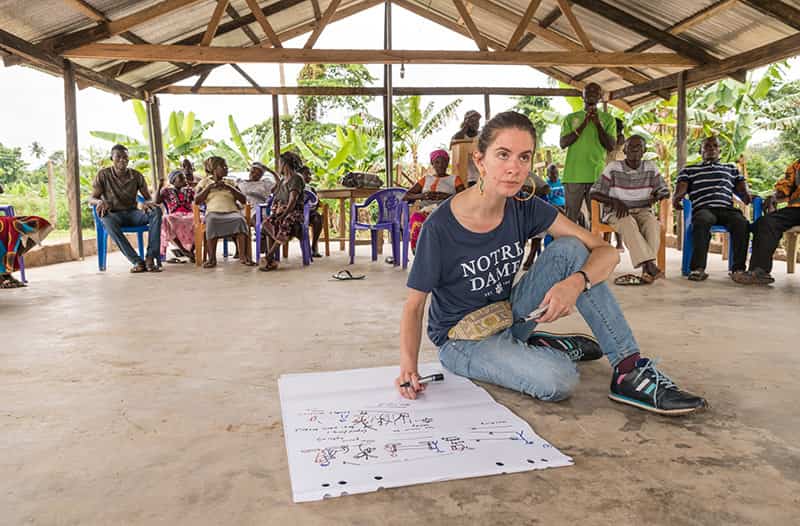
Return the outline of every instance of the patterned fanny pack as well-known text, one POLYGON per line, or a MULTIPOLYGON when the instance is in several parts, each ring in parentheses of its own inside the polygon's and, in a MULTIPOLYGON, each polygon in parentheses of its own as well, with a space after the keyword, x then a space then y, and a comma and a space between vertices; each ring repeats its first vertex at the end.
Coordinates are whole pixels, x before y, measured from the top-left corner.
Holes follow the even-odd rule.
POLYGON ((456 340, 482 340, 506 329, 513 325, 513 315, 510 301, 502 301, 489 304, 466 315, 454 326, 448 332, 448 338, 456 340))

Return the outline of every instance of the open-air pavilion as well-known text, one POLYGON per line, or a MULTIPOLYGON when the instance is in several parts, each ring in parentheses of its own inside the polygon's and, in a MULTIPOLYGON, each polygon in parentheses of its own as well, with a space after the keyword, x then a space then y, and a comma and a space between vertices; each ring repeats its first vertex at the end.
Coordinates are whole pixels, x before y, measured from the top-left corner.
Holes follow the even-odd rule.
MULTIPOLYGON (((591 80, 603 85, 610 103, 625 109, 678 92, 678 166, 686 160, 686 88, 728 77, 742 79, 748 70, 800 54, 800 2, 785 0, 662 1, 540 0, 531 1, 463 0, 330 0, 157 0, 7 0, 0 3, 0 53, 6 66, 23 63, 64 77, 68 196, 73 226, 70 247, 74 262, 33 270, 31 287, 0 294, 0 408, 3 447, 0 522, 10 524, 205 523, 390 524, 426 521, 448 524, 562 524, 579 521, 595 524, 795 524, 800 513, 800 451, 795 440, 800 428, 793 405, 800 394, 794 378, 800 359, 791 349, 797 333, 791 318, 798 308, 798 280, 776 263, 777 282, 769 288, 741 289, 726 279, 724 262, 711 256, 712 279, 698 287, 678 278, 680 252, 668 249, 667 279, 646 290, 615 290, 645 353, 664 359, 668 372, 710 400, 710 410, 686 419, 663 419, 607 400, 608 363, 581 365, 582 383, 570 401, 546 404, 500 388, 488 387, 488 391, 576 461, 575 467, 410 487, 304 505, 292 504, 276 381, 281 374, 396 364, 400 312, 406 273, 360 255, 354 269, 369 276, 364 282, 334 283, 328 277, 348 262, 343 251, 303 268, 295 251, 282 271, 265 277, 231 264, 210 273, 184 267, 143 279, 130 277, 120 255, 112 254, 108 272, 98 274, 94 258, 85 257, 78 218, 86 197, 79 192, 76 90, 91 85, 148 103, 154 177, 164 174, 158 94, 245 94, 271 96, 276 115, 278 95, 364 94, 384 96, 385 130, 391 131, 391 96, 410 94, 485 94, 489 114, 491 94, 571 95, 575 90, 533 87, 440 86, 414 89, 393 85, 388 73, 382 87, 359 89, 260 86, 246 73, 246 63, 379 63, 390 73, 392 65, 417 63, 529 65, 578 89, 591 80), (475 40, 476 51, 391 49, 391 7, 398 6, 475 40), (384 49, 324 50, 314 44, 327 25, 382 3, 386 8, 384 49), (212 68, 232 63, 251 87, 204 85, 212 68), (176 289, 191 296, 186 310, 176 311, 172 304, 176 289), (302 49, 285 49, 281 43, 308 33, 302 49)), ((584 323, 575 316, 558 323, 555 329, 580 330, 584 323)), ((436 360, 435 348, 425 339, 422 360, 436 360)), ((393 167, 391 147, 385 165, 393 167)))

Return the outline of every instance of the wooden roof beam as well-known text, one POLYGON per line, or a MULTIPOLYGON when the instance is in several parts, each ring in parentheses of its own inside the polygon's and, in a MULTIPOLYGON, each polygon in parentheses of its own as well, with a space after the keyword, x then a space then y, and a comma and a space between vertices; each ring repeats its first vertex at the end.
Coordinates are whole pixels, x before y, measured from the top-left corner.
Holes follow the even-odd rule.
POLYGON ((261 10, 256 0, 246 0, 248 6, 253 14, 273 47, 280 48, 282 47, 281 42, 268 20, 261 10))
MULTIPOLYGON (((674 35, 677 35, 701 23, 719 13, 732 7, 740 0, 720 0, 673 25, 664 30, 674 35)), ((656 46, 660 43, 652 39, 648 39, 626 50, 628 52, 642 52, 656 46)), ((574 78, 581 80, 585 79, 601 71, 601 68, 592 68, 576 75, 574 78)))
MULTIPOLYGON (((417 3, 407 0, 393 0, 394 3, 416 14, 421 17, 429 20, 456 33, 469 37, 467 30, 455 21, 431 9, 422 7, 417 3)), ((555 67, 538 67, 530 66, 553 78, 561 81, 578 89, 582 89, 585 84, 581 82, 576 82, 572 80, 570 76, 555 67)), ((498 41, 487 35, 483 35, 486 40, 489 47, 497 50, 506 48, 506 43, 498 41)), ((625 111, 631 111, 632 109, 625 100, 617 100, 610 102, 614 105, 625 111)))
MULTIPOLYGON (((165 94, 190 94, 195 93, 212 95, 229 94, 256 95, 266 93, 272 95, 327 96, 382 96, 386 90, 382 87, 338 87, 294 86, 207 86, 195 91, 193 87, 185 86, 171 86, 158 93, 165 94)), ((414 95, 474 95, 541 96, 555 97, 570 96, 581 96, 581 91, 569 88, 553 88, 487 87, 402 87, 394 88, 393 92, 399 96, 414 95)))
MULTIPOLYGON (((686 79, 687 85, 697 85, 713 81, 733 73, 751 69, 779 61, 789 57, 795 56, 800 48, 800 33, 798 33, 780 40, 720 61, 716 63, 697 67, 686 71, 686 79)), ((642 93, 659 89, 674 89, 677 85, 677 74, 662 77, 649 82, 612 91, 611 99, 625 98, 642 93)))
MULTIPOLYGON (((256 21, 253 13, 241 16, 238 20, 231 20, 220 25, 215 36, 220 36, 240 29, 246 25, 250 24, 256 21)), ((267 16, 283 11, 301 3, 306 0, 280 0, 261 9, 263 14, 267 16)), ((204 32, 200 32, 173 43, 179 45, 196 45, 201 42, 204 32)), ((123 73, 130 73, 149 64, 146 62, 128 62, 123 73)), ((112 66, 100 71, 103 73, 109 74, 115 70, 117 66, 112 66)))
MULTIPOLYGON (((20 57, 29 62, 46 70, 60 74, 64 71, 64 59, 10 33, 0 30, 0 48, 9 53, 20 57)), ((72 67, 76 77, 102 88, 119 94, 128 98, 144 98, 142 91, 129 85, 113 79, 95 71, 73 63, 72 67)))
POLYGON ((215 36, 222 17, 229 2, 229 0, 217 0, 217 4, 208 25, 203 37, 199 45, 206 47, 210 45, 215 36))
POLYGON ((777 0, 744 0, 745 3, 762 13, 778 20, 796 30, 800 31, 800 10, 781 1, 777 0))
MULTIPOLYGON (((242 32, 246 35, 251 42, 256 45, 260 45, 261 41, 250 28, 248 25, 242 25, 241 28, 242 32)), ((226 12, 231 19, 235 21, 241 19, 241 16, 237 10, 229 3, 226 8, 226 12)))
POLYGON ((479 50, 484 51, 489 51, 485 40, 478 29, 468 9, 462 0, 452 0, 461 18, 469 33, 479 50))
POLYGON ((311 50, 317 41, 322 32, 331 21, 336 10, 341 2, 341 0, 331 0, 330 4, 312 32, 305 44, 303 49, 311 50))
MULTIPOLYGON (((531 21, 542 0, 531 0, 525 12, 519 22, 505 49, 508 51, 516 50, 517 47, 526 35, 526 28, 531 21)), ((528 42, 534 38, 532 37, 528 42)), ((523 45, 520 49, 525 46, 523 45)))
POLYGON ((239 63, 286 63, 413 64, 474 64, 541 65, 545 66, 598 64, 605 67, 626 66, 688 67, 694 64, 692 60, 675 53, 613 53, 580 51, 534 52, 432 50, 396 50, 257 48, 216 47, 163 45, 138 45, 95 43, 65 52, 64 57, 74 59, 109 59, 140 60, 154 62, 168 62, 178 58, 195 63, 217 64, 234 62, 239 63))
POLYGON ((716 62, 716 58, 709 54, 693 43, 683 40, 644 21, 613 5, 601 0, 572 0, 573 3, 606 19, 656 42, 700 64, 716 62))
POLYGON ((321 19, 322 15, 320 7, 319 2, 318 0, 311 0, 312 5, 314 12, 314 19, 318 21, 321 19))
POLYGON ((262 89, 260 85, 248 74, 238 65, 234 63, 231 63, 230 66, 236 71, 255 89, 260 93, 264 94, 268 93, 262 89))
POLYGON ((588 36, 577 19, 572 9, 569 4, 568 0, 557 0, 558 6, 568 21, 586 51, 593 51, 594 48, 588 36))
MULTIPOLYGON (((191 70, 173 72, 165 76, 153 79, 147 82, 141 89, 151 92, 155 92, 173 84, 194 76, 209 72, 219 65, 196 65, 191 70)), ((337 11, 334 15, 332 21, 339 20, 383 3, 383 0, 362 0, 337 11)), ((312 31, 317 24, 313 21, 306 23, 279 33, 278 37, 283 42, 312 31)), ((261 10, 267 14, 268 9, 275 13, 279 9, 286 9, 287 2, 290 7, 304 0, 282 0, 261 10)), ((138 66, 149 64, 141 62, 131 62, 128 64, 142 64, 138 66)), ((219 29, 218 35, 222 33, 224 29, 219 29)))
POLYGON ((73 33, 59 35, 42 41, 39 45, 45 48, 50 48, 56 53, 93 42, 103 40, 122 33, 154 18, 159 17, 199 1, 200 0, 165 0, 157 4, 116 20, 105 22, 93 27, 73 33))

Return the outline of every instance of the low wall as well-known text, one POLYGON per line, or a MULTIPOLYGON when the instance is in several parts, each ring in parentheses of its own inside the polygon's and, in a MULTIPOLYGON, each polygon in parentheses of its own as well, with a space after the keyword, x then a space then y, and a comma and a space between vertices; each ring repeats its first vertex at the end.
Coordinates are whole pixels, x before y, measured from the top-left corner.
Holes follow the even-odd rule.
MULTIPOLYGON (((26 268, 30 268, 47 265, 68 262, 73 260, 70 253, 70 243, 67 241, 61 243, 47 244, 37 247, 24 255, 24 263, 26 268)), ((95 238, 83 239, 84 253, 84 258, 96 257, 97 253, 97 244, 95 238)), ((135 234, 126 234, 133 247, 137 248, 137 238, 135 234)), ((109 239, 108 252, 118 251, 116 244, 109 239)), ((145 233, 145 244, 147 237, 145 233)))

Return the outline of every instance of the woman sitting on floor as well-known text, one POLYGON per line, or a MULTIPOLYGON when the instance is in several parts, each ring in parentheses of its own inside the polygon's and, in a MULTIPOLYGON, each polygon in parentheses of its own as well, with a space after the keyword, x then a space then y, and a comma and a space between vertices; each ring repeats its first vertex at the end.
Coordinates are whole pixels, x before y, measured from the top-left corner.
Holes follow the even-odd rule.
POLYGON ((206 204, 205 218, 206 238, 208 245, 208 260, 203 264, 204 268, 211 268, 216 266, 216 250, 218 239, 235 235, 238 250, 240 254, 240 263, 247 265, 254 265, 249 256, 248 226, 243 215, 237 206, 237 201, 244 204, 247 199, 239 189, 227 183, 223 179, 228 175, 228 167, 224 158, 213 156, 205 160, 204 166, 207 176, 197 185, 195 202, 199 205, 206 204))
POLYGON ((273 190, 273 199, 270 214, 262 225, 263 232, 266 240, 266 252, 263 266, 258 269, 262 271, 270 271, 279 268, 274 256, 280 246, 294 236, 298 236, 303 225, 304 195, 305 184, 300 172, 303 165, 301 158, 293 152, 284 152, 280 156, 278 180, 273 190))
POLYGON ((430 161, 435 174, 423 176, 406 194, 403 199, 410 202, 418 201, 419 209, 410 216, 409 221, 410 241, 412 252, 415 252, 418 238, 423 224, 428 216, 441 202, 464 189, 465 185, 458 176, 446 174, 450 159, 449 155, 444 149, 438 149, 430 153, 430 161))
MULTIPOLYGON (((426 221, 408 280, 408 294, 400 323, 400 374, 395 384, 402 397, 413 399, 425 390, 418 373, 418 359, 425 306, 429 293, 432 297, 428 318, 428 335, 437 348, 441 364, 455 374, 502 386, 542 400, 557 401, 567 398, 578 384, 578 371, 573 361, 601 358, 604 354, 612 366, 610 399, 657 413, 675 415, 691 413, 705 406, 703 398, 681 391, 651 360, 639 356, 640 349, 619 306, 605 281, 620 260, 617 251, 598 237, 577 225, 535 195, 528 200, 515 198, 528 175, 536 144, 536 131, 528 118, 514 111, 497 114, 482 128, 473 158, 480 174, 479 183, 443 203, 426 221), (547 332, 533 332, 538 324, 549 323, 572 313, 576 307, 597 338, 575 334, 559 335, 547 332), (536 261, 533 268, 513 284, 529 238, 545 230, 556 238, 536 261)), ((437 397, 435 388, 426 396, 437 397)))
MULTIPOLYGON (((49 222, 39 216, 12 216, 0 215, 0 289, 17 288, 27 286, 12 276, 12 272, 19 270, 19 259, 22 255, 41 242, 53 229, 49 222)), ((0 185, 0 195, 4 190, 0 185)))
MULTIPOLYGON (((164 204, 168 213, 162 216, 161 237, 161 254, 165 255, 170 241, 178 248, 172 251, 176 257, 167 261, 175 264, 181 262, 177 257, 187 257, 194 263, 194 229, 192 207, 195 197, 195 191, 189 184, 183 171, 179 169, 171 172, 168 178, 170 186, 165 187, 156 193, 156 204, 164 204)), ((164 182, 160 181, 160 188, 164 182)))

